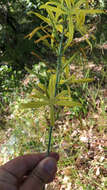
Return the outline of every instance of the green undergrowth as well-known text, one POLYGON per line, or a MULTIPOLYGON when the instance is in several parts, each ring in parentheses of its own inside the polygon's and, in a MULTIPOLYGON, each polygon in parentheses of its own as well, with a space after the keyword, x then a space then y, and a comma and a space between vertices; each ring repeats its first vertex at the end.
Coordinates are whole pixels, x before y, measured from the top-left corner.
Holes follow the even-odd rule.
MULTIPOLYGON (((60 157, 58 164, 58 170, 57 175, 53 183, 49 184, 46 188, 48 190, 104 190, 107 188, 107 175, 106 171, 107 167, 106 156, 107 109, 107 59, 106 54, 107 52, 105 23, 106 15, 96 16, 93 15, 91 19, 90 15, 82 14, 80 18, 77 13, 73 14, 71 19, 68 9, 65 9, 66 2, 62 7, 68 17, 66 25, 65 18, 60 19, 62 16, 61 10, 59 13, 59 17, 55 17, 55 13, 56 9, 53 5, 50 10, 49 4, 47 9, 50 15, 51 10, 54 10, 49 17, 41 17, 39 13, 30 12, 37 15, 44 20, 48 21, 49 27, 48 29, 43 22, 43 26, 37 27, 31 32, 31 29, 26 30, 28 39, 30 39, 38 29, 43 29, 34 37, 37 49, 40 47, 40 54, 32 49, 34 47, 31 41, 31 45, 26 46, 27 52, 31 52, 36 59, 35 64, 39 58, 40 62, 37 64, 33 65, 34 61, 29 53, 24 54, 27 62, 24 59, 20 61, 21 65, 15 63, 17 57, 19 61, 23 55, 16 51, 14 56, 12 52, 10 57, 1 63, 0 70, 0 165, 17 156, 37 152, 45 152, 54 151, 59 153, 60 157), (68 90, 70 99, 72 97, 73 102, 78 102, 82 105, 79 107, 76 106, 71 108, 58 105, 59 104, 54 104, 56 96, 60 92, 64 92, 64 90, 68 90), (36 89, 36 93, 34 95, 38 98, 36 105, 42 103, 38 100, 42 97, 47 98, 48 102, 47 106, 34 109, 33 105, 31 104, 32 109, 24 109, 20 107, 21 102, 26 104, 29 100, 32 94, 32 89, 36 89), (56 65, 58 61, 64 64, 61 71, 62 79, 61 83, 56 85, 56 87, 54 82, 54 88, 59 87, 54 91, 59 90, 55 96, 51 95, 52 87, 51 89, 50 75, 55 76, 56 65), (88 37, 82 38, 88 31, 84 31, 85 27, 84 24, 88 24, 90 29, 91 27, 95 27, 92 32, 96 36, 97 40, 93 35, 94 39, 89 41, 88 37), (62 55, 60 50, 58 53, 58 45, 59 41, 57 37, 61 38, 61 42, 59 47, 64 46, 64 52, 68 47, 68 50, 62 55), (50 126, 53 126, 52 141, 48 145, 49 135, 49 130, 50 126), (53 21, 59 18, 60 26, 57 26, 57 22, 53 25, 49 19, 53 14, 53 21), (51 120, 49 114, 50 112, 49 107, 51 103, 55 113, 54 116, 51 108, 51 120), (49 89, 44 91, 38 84, 41 84, 49 89), (73 39, 74 36, 74 45, 70 46, 73 39), (64 24, 66 30, 62 30, 64 24), (55 52, 50 50, 52 46, 55 52), (80 36, 81 30, 84 35, 80 36), (41 57, 42 52, 45 58, 41 57), (19 67, 22 71, 17 71, 19 67), (46 96, 44 96, 43 92, 46 92, 46 96), (40 46, 38 44, 38 39, 40 42, 40 46), (86 46, 88 42, 90 47, 86 46), (45 35, 48 31, 49 35, 45 35), (44 45, 48 45, 46 49, 44 45), (29 30, 31 33, 27 34, 29 30), (8 60, 14 60, 11 62, 8 60), (101 22, 101 27, 99 28, 101 22), (51 41, 51 46, 49 44, 51 41), (55 119, 55 124, 53 124, 55 119)), ((80 0, 79 4, 75 1, 80 8, 82 8, 81 13, 84 13, 84 9, 79 5, 87 6, 84 0, 80 0)), ((97 1, 93 1, 88 3, 90 7, 97 8, 97 1)), ((66 104, 68 106, 67 97, 60 96, 60 101, 66 100, 66 104)), ((101 0, 102 4, 101 9, 104 9, 104 1, 101 0)), ((2 50, 0 55, 5 55, 2 50)), ((60 4, 57 3, 59 11, 60 4)), ((27 38, 24 42, 28 43, 27 38)), ((66 7, 70 7, 68 3, 66 7)), ((60 69, 58 67, 57 74, 60 69)), ((39 21, 36 17, 36 22, 39 21)))
MULTIPOLYGON (((60 160, 58 164, 58 172, 57 176, 55 180, 52 184, 48 185, 47 189, 54 189, 58 190, 63 189, 69 190, 73 189, 92 190, 105 190, 107 185, 106 180, 106 172, 107 164, 105 159, 106 145, 106 133, 107 119, 106 115, 107 107, 106 109, 107 102, 106 79, 106 69, 104 69, 103 65, 96 66, 95 64, 89 63, 85 65, 84 64, 76 66, 72 64, 72 68, 75 74, 85 77, 92 77, 94 72, 95 82, 88 84, 87 83, 80 85, 72 85, 71 89, 72 97, 76 100, 80 100, 82 105, 81 109, 75 108, 70 108, 64 109, 63 106, 53 129, 52 145, 52 151, 57 151, 60 155, 60 160)), ((24 110, 19 107, 20 102, 27 101, 33 87, 38 81, 37 75, 35 75, 35 72, 42 73, 43 77, 45 77, 44 66, 42 63, 38 65, 40 66, 35 65, 32 70, 32 74, 27 74, 21 82, 20 88, 13 93, 11 91, 10 101, 8 104, 8 113, 5 117, 5 125, 3 125, 3 129, 0 125, 0 151, 0 160, 1 164, 17 156, 22 155, 27 153, 38 152, 43 152, 47 150, 48 141, 49 123, 49 112, 48 107, 44 108, 28 110, 24 110)))

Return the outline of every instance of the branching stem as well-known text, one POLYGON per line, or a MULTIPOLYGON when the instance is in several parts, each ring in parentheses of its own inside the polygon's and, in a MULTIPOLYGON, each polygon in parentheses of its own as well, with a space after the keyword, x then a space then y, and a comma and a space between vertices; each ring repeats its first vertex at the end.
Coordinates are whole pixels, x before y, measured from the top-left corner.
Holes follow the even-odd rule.
MULTIPOLYGON (((58 83, 60 79, 60 71, 61 65, 62 51, 63 37, 63 33, 62 31, 60 43, 58 51, 57 65, 56 78, 55 93, 55 97, 57 93, 57 91, 58 83)), ((49 134, 49 138, 48 147, 47 154, 48 156, 50 152, 51 142, 52 132, 53 126, 50 126, 49 134)))
MULTIPOLYGON (((57 95, 58 85, 58 84, 60 80, 60 75, 61 65, 62 59, 61 61, 62 57, 62 52, 63 46, 62 48, 63 42, 64 32, 62 32, 61 37, 61 38, 58 50, 57 66, 56 74, 56 78, 55 93, 55 97, 57 95)), ((49 133, 49 139, 47 152, 47 156, 48 156, 50 152, 51 144, 52 134, 53 126, 50 126, 49 133)), ((45 190, 45 185, 43 189, 44 190, 45 190)))

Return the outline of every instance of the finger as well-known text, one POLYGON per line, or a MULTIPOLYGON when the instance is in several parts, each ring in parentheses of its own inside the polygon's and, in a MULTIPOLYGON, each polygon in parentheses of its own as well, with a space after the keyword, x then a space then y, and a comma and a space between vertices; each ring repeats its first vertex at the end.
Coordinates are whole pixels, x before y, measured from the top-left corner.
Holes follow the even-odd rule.
MULTIPOLYGON (((20 156, 10 161, 1 167, 3 169, 7 171, 17 178, 19 179, 23 177, 25 175, 30 171, 33 170, 34 166, 35 168, 39 162, 46 157, 46 153, 41 153, 43 154, 32 154, 28 155, 20 156)), ((59 158, 59 157, 57 153, 50 153, 50 156, 56 159, 57 161, 59 158)))
POLYGON ((33 190, 37 189, 38 190, 42 190, 44 186, 44 184, 48 183, 52 181, 53 181, 54 178, 57 170, 57 163, 56 159, 55 159, 51 157, 46 157, 48 158, 43 159, 35 168, 29 177, 24 183, 21 187, 20 190, 33 190))
POLYGON ((16 177, 15 177, 6 171, 4 169, 0 168, 0 190, 17 190, 17 181, 16 177))

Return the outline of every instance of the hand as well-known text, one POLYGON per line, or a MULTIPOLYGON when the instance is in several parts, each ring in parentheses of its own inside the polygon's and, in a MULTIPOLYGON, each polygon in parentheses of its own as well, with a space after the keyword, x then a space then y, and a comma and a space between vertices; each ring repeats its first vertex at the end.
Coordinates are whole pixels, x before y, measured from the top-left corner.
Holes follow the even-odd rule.
POLYGON ((59 159, 59 157, 57 153, 50 153, 49 157, 46 157, 46 154, 33 154, 22 156, 20 156, 8 162, 4 165, 0 167, 0 190, 43 190, 43 188, 45 184, 50 182, 53 181, 54 178, 57 170, 57 162, 59 159))

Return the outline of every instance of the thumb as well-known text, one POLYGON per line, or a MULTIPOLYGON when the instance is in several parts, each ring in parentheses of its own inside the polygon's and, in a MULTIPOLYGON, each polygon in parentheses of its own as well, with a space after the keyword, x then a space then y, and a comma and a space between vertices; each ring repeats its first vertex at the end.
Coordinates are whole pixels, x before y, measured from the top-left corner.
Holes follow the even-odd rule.
POLYGON ((55 174, 57 170, 57 162, 54 158, 50 157, 46 157, 48 158, 43 159, 34 169, 29 177, 24 183, 21 187, 20 190, 42 190, 44 186, 44 184, 48 183, 52 181, 53 181, 53 180, 55 176, 55 174))

